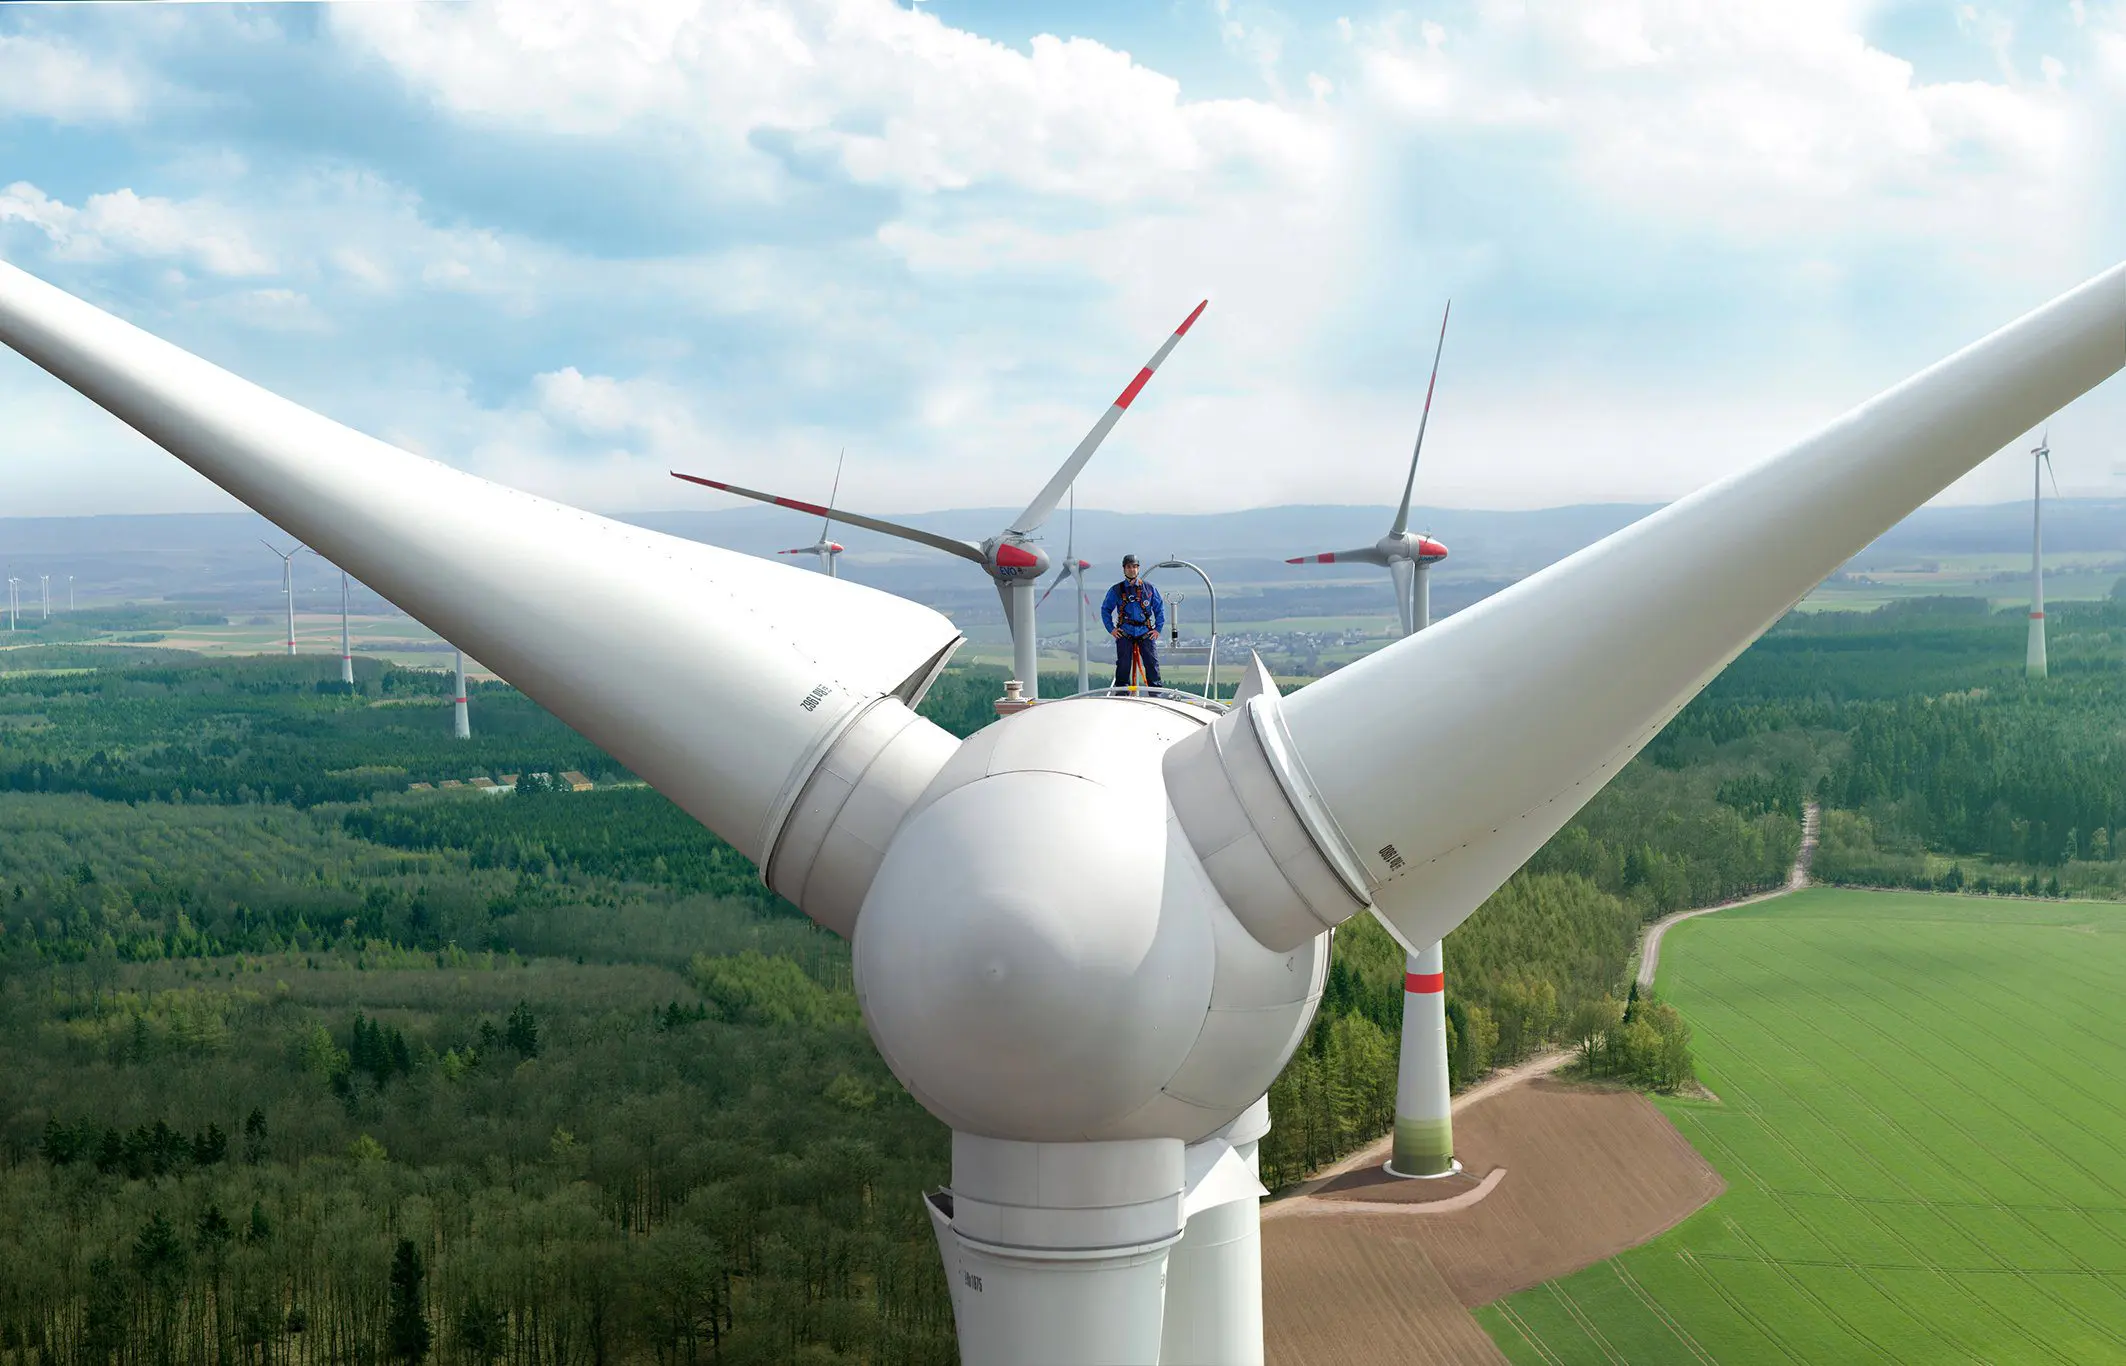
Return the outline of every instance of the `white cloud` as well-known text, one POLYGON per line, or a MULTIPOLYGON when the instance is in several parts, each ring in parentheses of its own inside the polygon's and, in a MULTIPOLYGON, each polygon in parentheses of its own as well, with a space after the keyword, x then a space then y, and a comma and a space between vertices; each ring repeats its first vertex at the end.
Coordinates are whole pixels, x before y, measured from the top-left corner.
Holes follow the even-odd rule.
POLYGON ((227 207, 211 203, 140 196, 129 188, 93 195, 78 209, 50 197, 36 186, 19 181, 0 191, 0 224, 15 220, 35 228, 46 237, 62 260, 92 261, 126 257, 188 261, 216 276, 255 276, 272 272, 273 260, 254 246, 227 207))
POLYGON ((28 35, 0 33, 0 115, 27 115, 65 122, 90 122, 125 118, 134 113, 142 95, 131 75, 113 64, 96 62, 75 49, 28 35))
POLYGON ((770 196, 781 182, 780 163, 756 145, 763 135, 784 138, 796 154, 825 158, 857 182, 915 193, 997 184, 1111 204, 1182 198, 1223 174, 1300 173, 1321 150, 1318 129, 1278 106, 1247 100, 1185 101, 1176 81, 1095 40, 1036 37, 1024 53, 885 0, 665 0, 661 3, 609 7, 535 3, 340 7, 331 12, 337 31, 381 56, 415 88, 470 121, 578 136, 650 135, 699 144, 716 157, 715 173, 740 176, 732 189, 770 196))
MULTIPOLYGON (((1394 19, 1353 33, 1370 91, 1387 106, 1448 129, 1518 128, 1541 135, 1568 152, 1565 167, 1584 191, 1635 214, 1758 240, 1776 234, 1891 230, 1924 235, 1996 222, 2003 198, 2067 198, 2074 150, 2073 115, 2055 88, 2010 80, 1922 82, 1909 61, 1870 44, 1861 34, 1869 9, 1855 0, 1794 0, 1774 5, 1715 0, 1531 0, 1480 5, 1467 28, 1451 30, 1394 19)), ((1984 41, 2004 53, 2013 35, 1989 28, 1984 41)))

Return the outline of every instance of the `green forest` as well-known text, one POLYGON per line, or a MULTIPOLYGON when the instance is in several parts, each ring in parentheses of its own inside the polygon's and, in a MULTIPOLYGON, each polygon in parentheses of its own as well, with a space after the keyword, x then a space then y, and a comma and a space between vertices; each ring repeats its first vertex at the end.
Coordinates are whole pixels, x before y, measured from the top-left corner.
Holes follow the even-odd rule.
MULTIPOLYGON (((498 684, 474 692, 474 741, 451 741, 443 676, 361 661, 350 691, 330 658, 207 659, 155 647, 56 641, 6 651, 0 686, 0 1228, 0 1363, 436 1362, 952 1362, 951 1310, 918 1191, 947 1179, 949 1137, 891 1078, 858 1021, 847 948, 762 887, 751 865, 525 698, 498 684), (600 781, 589 793, 408 793, 409 783, 571 769, 600 781)), ((1843 881, 2070 894, 2120 891, 2126 604, 2070 604, 2055 614, 2051 681, 2022 680, 2022 617, 1924 599, 1872 614, 1792 616, 1744 656, 1447 942, 1451 1060, 1458 1084, 1549 1047, 1578 1047, 1589 1070, 1667 1086, 1688 1080, 1687 1034, 1662 1004, 1622 998, 1639 927, 1652 916, 1776 886, 1795 856, 1804 801, 1825 805, 1819 875, 1843 881)), ((1340 929, 1316 1026, 1274 1088, 1264 1179, 1284 1185, 1388 1127, 1402 996, 1402 950, 1369 918, 1340 929)), ((924 710, 961 735, 985 723, 1002 675, 976 668, 943 676, 924 710)))

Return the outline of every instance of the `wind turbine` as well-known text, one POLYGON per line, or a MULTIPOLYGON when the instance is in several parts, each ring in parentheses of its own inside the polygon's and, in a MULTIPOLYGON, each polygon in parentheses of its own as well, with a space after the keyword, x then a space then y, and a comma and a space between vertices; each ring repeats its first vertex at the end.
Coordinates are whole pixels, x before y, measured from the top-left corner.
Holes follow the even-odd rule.
POLYGON ((1056 577, 1042 594, 1036 605, 1043 603, 1066 578, 1072 580, 1078 597, 1077 608, 1078 665, 1077 694, 1082 696, 1090 691, 1090 674, 1087 615, 1088 602, 1084 587, 1084 572, 1091 567, 1090 562, 1076 558, 1074 547, 1074 520, 1075 484, 1070 489, 1066 555, 1056 577))
POLYGON ((292 561, 297 554, 308 548, 300 543, 284 552, 270 542, 263 540, 260 542, 283 561, 283 582, 282 589, 286 605, 286 651, 289 656, 296 655, 295 604, 292 583, 292 561))
POLYGON ((1408 947, 1436 942, 1477 907, 1788 606, 1897 521, 2048 415, 2126 366, 2126 265, 2108 272, 1870 401, 1780 455, 1746 466, 1432 628, 1343 668, 1285 700, 1255 660, 1231 708, 1098 696, 1031 708, 959 741, 912 710, 963 637, 942 614, 861 586, 606 520, 414 456, 285 401, 11 267, 0 265, 0 338, 478 658, 732 844, 816 923, 850 937, 863 1020, 897 1079, 953 1132, 951 1186, 925 1197, 948 1275, 963 1363, 1261 1362, 1257 1155, 1269 1084, 1307 1034, 1325 980, 1330 930, 1369 909, 1408 947), (559 646, 546 628, 550 603, 567 594, 606 603, 559 646))
POLYGON ((993 579, 1002 602, 1014 647, 1014 670, 1026 700, 1038 697, 1038 641, 1035 628, 1035 588, 1051 561, 1034 537, 1097 449, 1159 367, 1206 308, 1208 300, 1199 303, 1118 396, 1031 503, 1007 527, 978 544, 873 517, 807 503, 672 470, 679 479, 924 544, 975 563, 993 579))
MULTIPOLYGON (((2040 444, 2030 452, 2033 458, 2033 523, 2032 590, 2026 658, 2026 675, 2032 679, 2045 679, 2048 673, 2046 632, 2041 553, 2041 475, 2052 474, 2048 431, 2041 436, 2040 444)), ((2058 492, 2055 474, 2053 480, 2056 496, 2058 492)))
POLYGON ((1371 546, 1292 558, 1286 563, 1366 563, 1387 567, 1392 575, 1400 623, 1406 636, 1430 625, 1429 569, 1448 555, 1446 546, 1408 530, 1410 504, 1438 374, 1451 307, 1450 300, 1443 317, 1419 429, 1400 506, 1388 533, 1371 546))
POLYGON ((7 579, 8 593, 9 629, 11 634, 19 630, 19 599, 18 588, 20 580, 10 573, 7 579))
POLYGON ((342 627, 341 682, 351 689, 354 682, 351 652, 350 591, 349 574, 341 568, 341 605, 342 627))
POLYGON ((454 670, 455 688, 453 700, 453 734, 456 739, 465 740, 470 738, 467 681, 463 648, 454 647, 454 670))
MULTIPOLYGON (((844 551, 844 547, 827 536, 833 522, 831 512, 824 516, 819 538, 813 545, 777 551, 782 555, 813 555, 818 560, 820 569, 830 577, 838 577, 838 558, 844 551)), ((827 507, 831 508, 838 495, 838 488, 846 453, 845 448, 837 463, 837 469, 827 507)))
MULTIPOLYGON (((1396 1106, 1391 1155, 1385 1167, 1391 1175, 1424 1178, 1450 1176, 1462 1170, 1454 1155, 1444 989, 1443 943, 1435 940, 1407 954, 1396 1106)), ((1294 559, 1287 563, 1360 562, 1385 565, 1391 571, 1402 632, 1406 638, 1430 626, 1429 567, 1448 556, 1441 543, 1408 532, 1409 508, 1440 367, 1451 306, 1450 299, 1443 316, 1421 420, 1401 502, 1389 533, 1373 546, 1294 559)))

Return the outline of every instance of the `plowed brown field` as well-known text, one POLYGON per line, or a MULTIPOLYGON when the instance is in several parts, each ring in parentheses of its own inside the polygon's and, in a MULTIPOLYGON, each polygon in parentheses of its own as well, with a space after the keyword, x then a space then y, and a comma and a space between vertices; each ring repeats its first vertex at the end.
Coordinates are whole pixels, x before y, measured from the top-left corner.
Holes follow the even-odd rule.
POLYGON ((1270 1361, 1285 1366, 1324 1362, 1503 1361, 1465 1309, 1564 1274, 1645 1241, 1702 1206, 1724 1188, 1719 1176, 1644 1097, 1542 1079, 1501 1093, 1456 1115, 1456 1149, 1472 1177, 1507 1168, 1497 1188, 1473 1207, 1447 1212, 1333 1213, 1337 1200, 1379 1202, 1385 1193, 1368 1173, 1353 1172, 1316 1192, 1309 1217, 1271 1219, 1263 1224, 1266 1327, 1270 1361))

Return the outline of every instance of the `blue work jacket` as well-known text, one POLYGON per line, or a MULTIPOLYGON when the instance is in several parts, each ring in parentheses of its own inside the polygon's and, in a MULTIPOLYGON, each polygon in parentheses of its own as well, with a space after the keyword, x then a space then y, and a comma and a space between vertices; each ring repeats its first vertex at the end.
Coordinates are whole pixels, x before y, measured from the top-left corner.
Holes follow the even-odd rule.
POLYGON ((1126 578, 1109 589, 1101 605, 1102 626, 1111 633, 1119 628, 1125 635, 1134 636, 1156 635, 1165 628, 1165 613, 1163 601, 1158 589, 1148 581, 1141 578, 1133 584, 1126 578))

